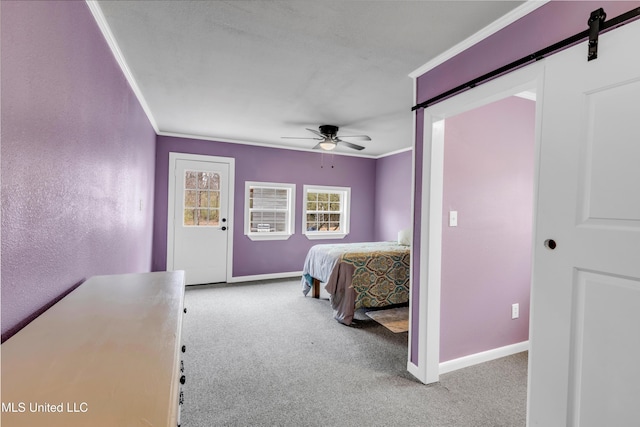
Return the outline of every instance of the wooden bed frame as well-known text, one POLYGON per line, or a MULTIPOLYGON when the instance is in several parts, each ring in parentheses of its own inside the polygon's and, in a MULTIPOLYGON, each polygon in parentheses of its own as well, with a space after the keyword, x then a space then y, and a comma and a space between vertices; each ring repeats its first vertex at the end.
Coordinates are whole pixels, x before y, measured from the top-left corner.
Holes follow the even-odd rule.
POLYGON ((320 295, 320 282, 318 279, 314 278, 313 277, 312 293, 312 297, 318 299, 319 299, 320 295))

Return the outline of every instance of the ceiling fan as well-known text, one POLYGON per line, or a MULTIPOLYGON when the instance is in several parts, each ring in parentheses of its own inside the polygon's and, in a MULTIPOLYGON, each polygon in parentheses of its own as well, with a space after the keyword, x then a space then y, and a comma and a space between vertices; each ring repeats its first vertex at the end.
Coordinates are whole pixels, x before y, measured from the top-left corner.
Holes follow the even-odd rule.
POLYGON ((319 131, 307 128, 305 129, 317 135, 314 137, 281 137, 285 139, 310 139, 320 141, 313 149, 333 150, 339 144, 357 150, 363 150, 365 147, 343 140, 342 138, 351 138, 363 141, 371 141, 370 137, 366 135, 362 135, 342 136, 338 137, 337 133, 339 128, 333 125, 319 125, 319 131))

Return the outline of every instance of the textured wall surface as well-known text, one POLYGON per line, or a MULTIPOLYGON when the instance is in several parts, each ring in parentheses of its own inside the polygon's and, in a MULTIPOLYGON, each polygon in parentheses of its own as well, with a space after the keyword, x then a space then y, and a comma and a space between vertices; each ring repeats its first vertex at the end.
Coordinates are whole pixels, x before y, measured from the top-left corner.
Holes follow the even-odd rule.
POLYGON ((375 209, 375 233, 374 237, 376 241, 390 241, 397 240, 398 232, 402 229, 411 227, 411 203, 412 151, 407 151, 382 158, 376 160, 375 209))
POLYGON ((374 237, 375 186, 376 160, 346 156, 278 149, 200 140, 159 136, 157 148, 153 269, 162 270, 166 269, 167 201, 169 152, 178 152, 235 158, 235 193, 233 245, 233 277, 301 271, 307 251, 312 245, 324 243, 373 241, 374 237), (244 201, 245 181, 296 183, 296 233, 285 241, 253 241, 244 235, 244 201), (303 188, 305 184, 351 187, 351 211, 350 234, 342 240, 308 240, 302 233, 302 210, 303 188))
POLYGON ((155 134, 117 64, 85 2, 73 1, 24 2, 1 1, 1 26, 2 142, 1 150, 2 178, 2 335, 3 341, 79 283, 92 275, 149 271, 151 263, 152 218, 155 154, 155 134))
POLYGON ((445 119, 445 134, 442 242, 440 362, 528 340, 533 213, 535 121, 535 102, 517 97, 512 97, 445 119), (448 217, 450 209, 458 212, 458 227, 448 227, 448 217), (519 319, 511 319, 511 303, 520 303, 520 315, 519 319))

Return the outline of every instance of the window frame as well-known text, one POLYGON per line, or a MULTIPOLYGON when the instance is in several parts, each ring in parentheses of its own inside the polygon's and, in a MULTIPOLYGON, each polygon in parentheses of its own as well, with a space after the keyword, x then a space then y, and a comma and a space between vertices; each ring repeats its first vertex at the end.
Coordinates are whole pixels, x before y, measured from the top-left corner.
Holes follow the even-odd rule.
POLYGON ((350 233, 350 201, 351 187, 311 185, 304 185, 303 189, 302 226, 302 232, 309 240, 328 239, 343 239, 350 233), (337 193, 341 195, 341 209, 339 212, 341 215, 340 225, 341 231, 337 232, 333 231, 311 231, 307 230, 307 201, 309 192, 332 193, 337 193))
POLYGON ((288 240, 295 232, 295 204, 296 184, 290 183, 280 183, 251 181, 245 181, 245 219, 244 234, 250 239, 255 241, 268 240, 288 240), (250 192, 251 188, 284 189, 288 190, 288 206, 286 212, 286 218, 285 222, 287 230, 284 232, 259 232, 251 231, 251 223, 250 192))

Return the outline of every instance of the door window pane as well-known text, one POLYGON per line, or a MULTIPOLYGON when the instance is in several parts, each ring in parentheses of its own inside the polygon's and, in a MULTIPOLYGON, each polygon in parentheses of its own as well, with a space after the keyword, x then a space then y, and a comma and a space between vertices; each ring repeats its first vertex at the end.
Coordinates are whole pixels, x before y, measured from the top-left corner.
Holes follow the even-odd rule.
POLYGON ((196 189, 197 174, 193 171, 186 171, 185 174, 185 188, 188 189, 196 189))
POLYGON ((215 172, 189 171, 185 171, 184 180, 184 205, 183 224, 186 226, 219 226, 220 206, 220 175, 215 172))

